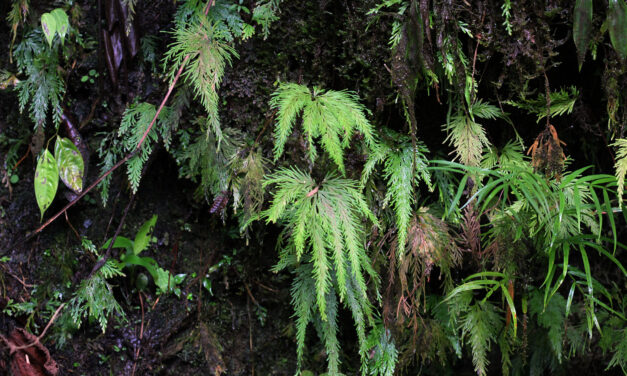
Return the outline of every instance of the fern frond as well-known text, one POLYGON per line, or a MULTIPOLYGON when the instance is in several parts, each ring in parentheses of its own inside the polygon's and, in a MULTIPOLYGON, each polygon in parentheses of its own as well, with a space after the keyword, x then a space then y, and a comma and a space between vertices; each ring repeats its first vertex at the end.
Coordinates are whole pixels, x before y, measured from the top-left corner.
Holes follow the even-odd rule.
POLYGON ((367 296, 366 276, 376 281, 377 277, 371 266, 363 244, 364 233, 362 219, 367 218, 377 224, 376 219, 369 209, 356 181, 328 175, 319 185, 307 174, 295 168, 284 168, 265 178, 263 186, 276 185, 271 206, 259 216, 269 222, 283 221, 290 242, 281 249, 279 265, 275 269, 280 269, 292 263, 305 263, 296 270, 299 274, 292 291, 297 293, 293 296, 297 317, 297 340, 299 344, 299 356, 302 356, 302 344, 307 323, 311 320, 311 311, 321 320, 320 326, 327 350, 330 370, 337 370, 339 359, 336 353, 337 309, 336 292, 340 302, 345 303, 352 312, 360 343, 360 353, 364 355, 366 350, 361 346, 365 341, 365 322, 371 318, 372 312, 367 296), (318 305, 316 310, 310 311, 304 307, 305 303, 318 305), (307 291, 301 289, 306 285, 310 287, 307 291), (310 278, 311 282, 305 282, 305 278, 310 278))
MULTIPOLYGON (((221 143, 214 134, 210 134, 208 138, 203 132, 203 128, 207 125, 201 125, 200 133, 193 140, 187 141, 175 156, 178 162, 181 167, 179 172, 180 176, 186 177, 195 181, 200 177, 200 183, 198 193, 208 199, 209 192, 214 196, 228 190, 231 177, 231 170, 229 167, 229 162, 241 146, 241 137, 239 133, 230 127, 224 130, 221 143)), ((205 119, 201 118, 197 122, 204 123, 205 119)))
POLYGON ((562 345, 564 341, 565 329, 565 314, 566 300, 559 294, 555 294, 545 306, 542 295, 539 290, 534 290, 529 301, 529 311, 532 317, 536 317, 537 322, 545 331, 546 337, 551 346, 552 353, 560 363, 562 359, 562 345))
POLYGON ((393 376, 398 358, 398 353, 394 341, 390 332, 383 324, 379 323, 373 329, 368 336, 365 347, 371 350, 371 356, 367 363, 368 374, 372 376, 393 376))
MULTIPOLYGON (((563 88, 558 91, 550 93, 550 97, 551 101, 550 106, 550 116, 559 116, 572 113, 576 101, 579 95, 578 89, 574 86, 571 86, 568 90, 563 88)), ((523 98, 519 101, 505 101, 505 103, 524 110, 530 113, 537 115, 537 122, 546 117, 547 113, 546 105, 547 103, 545 95, 539 95, 534 99, 525 99, 523 98)))
POLYGON ((478 166, 481 160, 482 150, 490 145, 485 133, 484 128, 469 117, 463 114, 459 114, 451 118, 450 122, 444 125, 444 129, 447 131, 448 135, 446 139, 455 149, 456 158, 463 164, 469 166, 478 166))
POLYGON ((619 139, 611 145, 617 148, 616 154, 615 171, 617 182, 617 186, 618 196, 622 204, 622 199, 624 190, 625 180, 625 176, 627 173, 627 139, 619 139))
POLYGON ((272 109, 278 109, 274 135, 275 135, 274 157, 276 161, 284 152, 285 145, 298 116, 302 113, 302 124, 305 137, 308 143, 308 151, 309 157, 312 162, 317 158, 317 151, 314 145, 314 140, 319 139, 324 149, 335 163, 340 171, 344 174, 343 150, 348 147, 355 130, 362 134, 368 146, 372 147, 375 143, 372 126, 365 115, 369 111, 359 103, 358 95, 347 91, 323 91, 315 86, 312 93, 307 87, 293 83, 284 83, 273 93, 270 105, 272 109))
POLYGON ((503 148, 499 150, 495 146, 490 146, 483 156, 480 166, 485 169, 491 169, 497 166, 508 167, 506 166, 512 165, 521 167, 525 164, 523 151, 521 146, 517 141, 510 140, 503 148))
POLYGON ((225 42, 228 36, 225 32, 216 27, 216 23, 208 21, 204 18, 200 18, 198 22, 190 24, 186 27, 179 27, 173 32, 175 41, 169 47, 164 59, 164 66, 171 66, 169 72, 170 81, 173 82, 177 72, 185 60, 189 55, 189 60, 183 74, 186 83, 191 84, 195 92, 195 97, 199 97, 207 113, 210 126, 207 130, 213 132, 220 143, 222 137, 218 111, 218 91, 226 65, 231 63, 232 56, 238 57, 237 52, 225 42))
MULTIPOLYGON (((129 152, 135 149, 150 124, 156 113, 156 107, 150 103, 142 102, 142 103, 131 105, 124 113, 118 132, 118 138, 120 138, 125 151, 129 152)), ((158 137, 156 129, 152 128, 143 144, 139 153, 131 158, 127 163, 127 174, 133 193, 136 193, 141 179, 141 174, 144 164, 152 152, 153 148, 153 143, 157 141, 158 137)))
POLYGON ((415 150, 407 137, 402 137, 391 132, 394 143, 381 142, 374 147, 364 167, 361 181, 362 187, 374 170, 375 166, 383 161, 384 169, 384 177, 387 182, 387 190, 384 202, 384 206, 391 202, 396 218, 396 223, 398 235, 398 256, 403 256, 407 239, 407 229, 414 210, 413 206, 416 200, 415 189, 421 180, 427 184, 429 190, 433 190, 430 173, 427 168, 428 163, 425 154, 429 151, 423 143, 417 142, 415 150))
POLYGON ((60 107, 65 91, 65 85, 57 69, 59 63, 56 50, 48 48, 45 43, 42 31, 38 28, 29 32, 25 38, 18 44, 15 50, 15 55, 18 67, 21 72, 27 75, 27 79, 21 81, 17 84, 19 109, 21 113, 29 103, 30 115, 37 126, 44 126, 48 112, 52 110, 54 125, 60 121, 60 107))
POLYGON ((310 292, 315 290, 314 280, 310 277, 311 273, 311 269, 310 265, 304 265, 298 268, 293 284, 291 292, 292 298, 292 305, 294 306, 296 322, 297 361, 299 370, 300 368, 305 346, 306 330, 312 316, 312 308, 315 303, 315 295, 310 292))
POLYGON ((269 28, 272 23, 279 19, 278 14, 280 11, 279 7, 283 0, 261 0, 256 3, 253 13, 252 20, 262 27, 262 32, 264 36, 264 40, 268 36, 269 32, 269 28))
POLYGON ((627 373, 627 329, 623 329, 621 332, 622 334, 619 341, 616 345, 614 349, 613 348, 614 353, 606 369, 607 370, 618 365, 622 369, 623 373, 627 373))
POLYGON ((80 327, 84 318, 94 318, 99 324, 104 334, 106 329, 109 317, 113 314, 118 314, 121 318, 125 317, 124 311, 114 297, 111 286, 107 283, 106 279, 110 277, 123 275, 117 263, 109 261, 96 273, 90 278, 82 281, 69 303, 69 314, 76 326, 80 327))
POLYGON ((502 315, 497 311, 496 307, 488 301, 479 301, 472 305, 461 321, 462 336, 470 343, 475 371, 479 375, 486 375, 489 362, 487 357, 492 343, 497 341, 498 335, 502 327, 502 315))

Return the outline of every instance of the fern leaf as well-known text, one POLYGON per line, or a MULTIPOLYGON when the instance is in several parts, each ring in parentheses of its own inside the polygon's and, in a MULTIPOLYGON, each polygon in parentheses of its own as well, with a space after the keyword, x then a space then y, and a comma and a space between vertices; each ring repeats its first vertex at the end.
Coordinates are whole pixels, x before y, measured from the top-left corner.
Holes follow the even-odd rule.
POLYGON ((492 342, 496 341, 500 330, 502 326, 502 320, 501 316, 493 305, 488 301, 475 303, 466 314, 461 323, 462 335, 466 337, 470 344, 472 353, 475 372, 479 375, 486 375, 489 362, 487 358, 492 342))
POLYGON ((356 94, 346 91, 323 91, 315 86, 312 93, 307 87, 293 83, 286 83, 281 85, 273 94, 270 104, 271 108, 277 109, 277 121, 274 134, 275 138, 274 155, 275 162, 284 152, 285 145, 298 116, 302 113, 302 124, 305 137, 308 143, 308 155, 312 162, 317 158, 317 151, 314 145, 315 140, 320 139, 320 143, 341 172, 344 173, 343 150, 348 147, 354 132, 356 131, 362 134, 368 146, 373 146, 375 142, 372 127, 365 115, 368 111, 360 102, 356 94))
POLYGON ((337 294, 340 302, 345 303, 352 312, 360 344, 360 354, 365 355, 365 319, 371 319, 372 311, 367 296, 366 276, 377 279, 363 245, 364 232, 362 218, 366 217, 376 223, 376 219, 368 207, 357 182, 328 175, 319 185, 307 174, 295 168, 284 168, 266 178, 263 186, 276 185, 271 206, 260 215, 268 222, 283 222, 290 242, 281 248, 280 261, 274 270, 279 270, 292 263, 303 263, 297 270, 297 278, 292 291, 297 319, 297 336, 299 360, 302 355, 306 325, 317 316, 321 321, 319 327, 327 350, 330 373, 337 373, 339 362, 337 339, 337 294))
POLYGON ((615 174, 617 179, 617 186, 618 196, 622 204, 622 199, 624 190, 625 180, 625 176, 627 173, 627 139, 618 139, 612 146, 617 147, 616 156, 615 168, 616 170, 615 174))
POLYGON ((204 18, 200 18, 198 22, 193 23, 185 27, 176 28, 174 33, 175 42, 170 45, 164 60, 164 65, 171 65, 169 76, 172 83, 183 61, 190 58, 183 74, 185 81, 191 84, 195 92, 195 97, 199 97, 202 104, 207 112, 209 125, 207 132, 212 131, 220 143, 222 136, 219 120, 218 107, 218 91, 226 65, 231 63, 232 56, 238 57, 236 51, 225 42, 227 34, 216 26, 215 22, 208 21, 204 18))

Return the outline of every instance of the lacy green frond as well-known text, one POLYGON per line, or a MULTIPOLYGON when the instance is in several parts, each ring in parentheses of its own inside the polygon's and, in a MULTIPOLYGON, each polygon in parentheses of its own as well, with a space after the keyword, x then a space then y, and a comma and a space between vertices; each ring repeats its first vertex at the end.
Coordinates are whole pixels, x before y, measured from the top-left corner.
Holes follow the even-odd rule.
POLYGON ((319 140, 325 150, 341 172, 345 172, 343 157, 343 150, 348 147, 355 131, 361 133, 369 147, 373 147, 375 143, 372 126, 365 116, 369 111, 359 103, 359 97, 354 93, 347 91, 325 91, 315 86, 312 93, 306 86, 290 83, 283 83, 272 95, 271 108, 278 109, 276 126, 274 134, 275 138, 274 154, 275 162, 283 153, 288 138, 292 133, 294 124, 302 112, 302 119, 303 135, 307 143, 309 159, 313 162, 317 158, 317 151, 313 141, 319 140))
MULTIPOLYGON (((129 152, 135 149, 148 128, 156 113, 156 107, 149 103, 144 102, 131 105, 124 113, 118 132, 118 137, 121 141, 124 151, 129 152)), ((127 175, 133 192, 136 193, 141 179, 141 175, 144 164, 152 152, 154 143, 158 140, 158 134, 155 128, 153 127, 146 138, 138 154, 129 159, 127 163, 127 175)))
POLYGON ((479 101, 469 106, 467 113, 460 111, 455 115, 451 117, 450 121, 442 126, 447 133, 446 141, 453 146, 456 157, 462 164, 469 166, 479 166, 482 158, 482 151, 486 148, 490 147, 490 143, 486 135, 485 130, 482 125, 476 122, 476 118, 491 120, 505 117, 505 114, 496 106, 479 101))
POLYGON ((618 365, 624 373, 627 373, 627 328, 621 331, 620 339, 614 349, 613 348, 614 353, 606 369, 612 368, 618 365))
POLYGON ((364 232, 362 219, 367 218, 377 226, 377 220, 368 207, 356 181, 328 175, 319 185, 306 173, 294 168, 284 168, 265 178, 263 186, 275 185, 271 206, 259 216, 269 222, 282 222, 285 227, 285 233, 289 238, 288 244, 281 246, 279 265, 274 270, 279 270, 287 266, 301 264, 297 269, 297 276, 292 290, 297 320, 297 336, 299 360, 302 355, 302 349, 307 323, 318 318, 320 322, 321 334, 326 346, 330 372, 338 369, 339 359, 336 353, 337 311, 337 297, 352 312, 360 344, 360 354, 365 357, 365 326, 372 316, 372 309, 367 296, 366 276, 377 282, 377 277, 364 247, 364 232))
POLYGON ((110 315, 117 314, 124 319, 125 313, 113 295, 112 287, 105 279, 117 276, 124 276, 116 262, 112 261, 107 261, 99 271, 90 278, 82 281, 69 303, 69 314, 75 326, 80 327, 84 318, 95 319, 99 324, 104 334, 110 315))
POLYGON ((48 48, 40 29, 36 29, 29 32, 26 37, 15 47, 15 57, 19 71, 26 75, 27 79, 20 81, 17 85, 19 109, 22 113, 28 104, 31 117, 37 126, 44 126, 49 112, 51 110, 55 125, 60 121, 61 102, 65 93, 65 84, 57 69, 59 62, 56 49, 48 48))
MULTIPOLYGON (((550 113, 551 117, 555 116, 559 116, 572 113, 576 101, 579 95, 578 89, 574 86, 567 89, 562 89, 558 91, 550 93, 550 113)), ((547 103, 545 95, 539 95, 534 99, 527 99, 523 98, 519 101, 505 101, 505 103, 524 110, 532 114, 537 115, 537 122, 546 117, 547 113, 547 103)))
POLYGON ((617 147, 616 156, 615 169, 615 173, 617 180, 617 186, 618 196, 622 204, 622 199, 624 190, 625 180, 625 176, 627 173, 627 139, 618 139, 612 146, 617 147))
POLYGON ((200 18, 198 22, 182 27, 176 28, 173 33, 175 42, 170 45, 164 59, 164 66, 171 66, 168 75, 172 83, 179 69, 189 55, 189 60, 183 74, 186 83, 190 84, 194 88, 195 96, 199 98, 207 114, 210 126, 207 131, 212 132, 220 142, 222 136, 219 119, 218 108, 218 91, 226 65, 231 63, 232 56, 238 57, 236 51, 226 43, 228 35, 223 31, 216 27, 216 24, 208 21, 204 18, 200 18))
POLYGON ((280 11, 279 7, 284 0, 261 0, 256 3, 253 13, 252 20, 258 24, 262 29, 262 33, 265 39, 269 34, 269 28, 271 24, 279 19, 278 15, 280 11))
POLYGON ((531 316, 536 318, 538 325, 544 329, 543 333, 546 337, 551 346, 551 349, 556 359, 561 363, 562 359, 563 346, 565 331, 565 324, 566 318, 565 314, 566 300, 561 294, 555 294, 545 306, 542 294, 539 290, 534 290, 529 300, 529 312, 531 316))
POLYGON ((371 268, 362 242, 363 232, 361 220, 364 216, 377 225, 377 221, 367 205, 357 182, 328 175, 319 185, 307 174, 295 168, 284 168, 266 178, 263 186, 276 185, 277 189, 273 194, 272 206, 261 214, 269 222, 276 222, 282 220, 290 231, 290 239, 294 246, 294 251, 298 259, 304 254, 310 255, 313 263, 313 272, 316 282, 317 303, 322 319, 326 318, 325 310, 326 296, 331 287, 331 269, 337 273, 340 300, 343 301, 346 295, 346 288, 349 268, 356 281, 361 296, 365 297, 366 288, 364 271, 370 272, 371 268))
POLYGON ((486 375, 489 363, 488 356, 492 343, 497 341, 499 333, 502 327, 502 314, 496 310, 498 309, 488 301, 478 301, 470 307, 469 311, 464 315, 461 321, 461 326, 462 336, 469 342, 471 349, 475 371, 479 375, 486 375))
POLYGON ((366 346, 370 352, 370 356, 367 363, 367 373, 372 376, 393 376, 398 358, 398 352, 396 348, 395 343, 390 331, 381 323, 378 323, 369 334, 366 342, 366 346))
POLYGON ((229 168, 233 175, 231 182, 231 188, 233 192, 233 209, 236 214, 240 208, 243 209, 243 215, 240 222, 240 232, 244 229, 253 216, 257 215, 264 201, 265 192, 262 183, 264 177, 266 172, 266 167, 270 162, 262 155, 261 149, 251 150, 243 156, 239 153, 233 154, 229 162, 229 168))
POLYGON ((393 134, 394 139, 393 143, 382 142, 374 146, 364 167, 361 182, 362 186, 369 179, 377 164, 383 163, 384 178, 387 182, 387 190, 384 201, 384 206, 391 202, 395 215, 398 234, 398 256, 403 257, 407 238, 407 231, 409 223, 415 209, 413 206, 416 200, 416 189, 422 179, 431 192, 433 190, 430 173, 427 168, 428 163, 425 153, 429 152, 424 144, 418 141, 415 150, 408 138, 393 134))
POLYGON ((521 145, 517 141, 510 140, 501 150, 494 146, 489 146, 487 150, 483 155, 480 167, 486 169, 491 169, 495 167, 500 166, 505 168, 511 165, 522 167, 525 164, 524 155, 521 145))
MULTIPOLYGON (((200 125, 201 132, 194 136, 189 141, 187 137, 180 139, 183 142, 182 147, 175 152, 175 157, 178 163, 181 167, 179 172, 180 176, 188 178, 194 181, 199 181, 200 184, 197 192, 197 196, 209 200, 209 194, 215 196, 223 192, 228 190, 231 177, 231 170, 229 167, 229 162, 237 152, 241 146, 241 141, 239 133, 231 128, 225 129, 221 142, 211 133, 208 138, 203 132, 203 128, 208 125, 200 125)), ((202 124, 206 119, 202 118, 198 120, 202 124)))

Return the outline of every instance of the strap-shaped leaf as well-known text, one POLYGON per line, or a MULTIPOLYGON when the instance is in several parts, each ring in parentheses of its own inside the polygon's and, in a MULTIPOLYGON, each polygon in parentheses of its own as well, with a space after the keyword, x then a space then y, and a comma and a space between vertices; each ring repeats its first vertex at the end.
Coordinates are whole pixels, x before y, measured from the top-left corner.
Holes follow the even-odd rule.
POLYGON ((35 174, 34 185, 36 199, 41 213, 41 219, 45 211, 50 205, 54 198, 58 187, 59 174, 56 162, 54 157, 46 148, 38 161, 35 174))
POLYGON ((43 30, 46 40, 51 47, 54 36, 57 31, 57 19, 50 13, 44 13, 41 17, 42 30, 43 30))
POLYGON ((75 192, 80 193, 83 187, 84 163, 82 156, 77 148, 70 139, 58 137, 55 144, 55 157, 57 164, 60 178, 66 186, 75 192))
POLYGON ((608 15, 610 39, 613 47, 623 58, 627 58, 627 7, 624 0, 609 0, 609 8, 608 15))
POLYGON ((64 43, 64 39, 68 32, 69 28, 69 20, 67 15, 63 9, 58 8, 49 13, 55 18, 56 24, 56 31, 60 38, 62 43, 64 43))
POLYGON ((593 4, 592 0, 577 0, 575 4, 574 12, 573 35, 575 45, 577 49, 579 68, 580 70, 584 61, 590 38, 590 33, 592 26, 593 4))

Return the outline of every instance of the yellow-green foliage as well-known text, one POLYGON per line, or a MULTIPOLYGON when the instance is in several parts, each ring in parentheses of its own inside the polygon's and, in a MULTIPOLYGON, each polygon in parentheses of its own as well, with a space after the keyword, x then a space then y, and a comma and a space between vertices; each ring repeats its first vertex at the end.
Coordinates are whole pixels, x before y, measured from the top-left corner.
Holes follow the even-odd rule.
POLYGON ((341 172, 345 172, 343 156, 343 150, 348 147, 355 131, 362 134, 368 146, 373 146, 375 142, 372 126, 366 117, 368 110, 360 104, 358 96, 354 93, 347 91, 325 91, 317 87, 311 91, 305 86, 293 83, 284 83, 274 92, 270 103, 271 107, 278 110, 278 120, 275 127, 275 134, 274 156, 276 160, 282 155, 288 138, 292 133, 294 124, 302 112, 302 120, 303 134, 308 144, 308 154, 312 163, 317 158, 317 151, 313 141, 319 139, 324 149, 336 164, 341 172))

